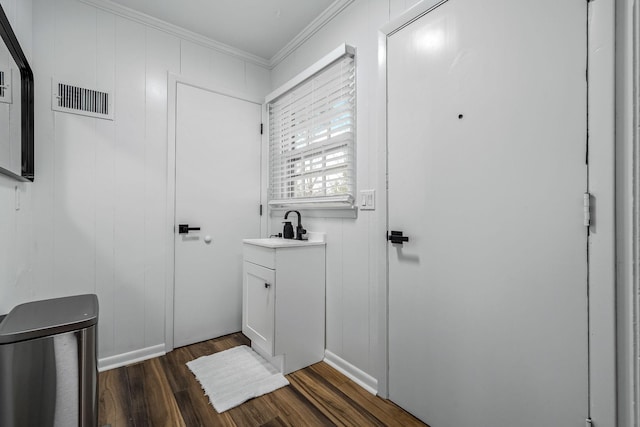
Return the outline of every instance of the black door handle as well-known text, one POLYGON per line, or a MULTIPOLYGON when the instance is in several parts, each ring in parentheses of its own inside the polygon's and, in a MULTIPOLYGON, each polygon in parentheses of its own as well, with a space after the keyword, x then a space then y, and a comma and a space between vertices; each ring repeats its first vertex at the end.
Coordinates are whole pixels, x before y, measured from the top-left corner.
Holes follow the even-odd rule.
POLYGON ((409 237, 407 236, 403 236, 403 232, 399 231, 391 231, 387 238, 391 243, 396 244, 403 244, 403 242, 407 242, 409 241, 409 237))
POLYGON ((191 231, 196 231, 200 230, 200 227, 189 227, 189 225, 187 224, 179 224, 178 229, 179 234, 188 234, 190 230, 191 231))

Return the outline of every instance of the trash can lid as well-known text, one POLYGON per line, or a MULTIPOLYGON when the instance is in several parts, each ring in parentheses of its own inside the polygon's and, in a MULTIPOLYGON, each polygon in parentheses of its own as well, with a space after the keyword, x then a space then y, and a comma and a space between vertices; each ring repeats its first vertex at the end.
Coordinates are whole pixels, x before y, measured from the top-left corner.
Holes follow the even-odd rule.
POLYGON ((98 300, 95 294, 86 294, 24 303, 14 307, 0 323, 0 345, 38 338, 68 332, 85 328, 95 325, 98 319, 98 300))

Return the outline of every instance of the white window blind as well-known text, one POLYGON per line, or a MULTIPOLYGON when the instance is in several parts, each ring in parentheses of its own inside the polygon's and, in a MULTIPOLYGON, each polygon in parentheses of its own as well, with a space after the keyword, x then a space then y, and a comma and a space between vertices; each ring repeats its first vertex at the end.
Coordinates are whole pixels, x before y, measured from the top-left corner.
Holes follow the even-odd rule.
POLYGON ((346 54, 298 85, 283 94, 268 104, 269 120, 270 176, 270 204, 284 206, 294 204, 331 202, 341 204, 353 204, 355 185, 355 113, 356 105, 355 62, 353 54, 346 54))

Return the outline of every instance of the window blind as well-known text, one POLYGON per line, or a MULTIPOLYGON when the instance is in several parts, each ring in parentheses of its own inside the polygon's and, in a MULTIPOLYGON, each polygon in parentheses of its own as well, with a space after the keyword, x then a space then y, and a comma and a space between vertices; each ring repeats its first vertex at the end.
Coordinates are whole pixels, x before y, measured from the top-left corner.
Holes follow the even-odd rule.
POLYGON ((346 54, 308 79, 269 103, 270 201, 270 205, 281 205, 334 202, 353 204, 355 187, 355 110, 356 106, 355 61, 352 55, 346 54))

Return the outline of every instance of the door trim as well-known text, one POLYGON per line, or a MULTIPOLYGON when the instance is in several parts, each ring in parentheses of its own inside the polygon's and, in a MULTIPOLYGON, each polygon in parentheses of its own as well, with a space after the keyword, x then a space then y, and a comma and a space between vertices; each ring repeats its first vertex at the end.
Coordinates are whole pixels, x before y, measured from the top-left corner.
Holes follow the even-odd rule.
POLYGON ((620 427, 639 427, 640 421, 640 330, 636 320, 640 314, 640 271, 637 266, 640 265, 640 153, 637 148, 640 144, 640 107, 637 102, 640 91, 640 9, 636 1, 630 0, 617 1, 617 91, 618 97, 616 101, 617 139, 617 156, 619 162, 617 168, 617 222, 618 295, 618 353, 619 381, 618 388, 619 410, 618 414, 620 427))
MULTIPOLYGON (((589 168, 588 172, 589 190, 597 202, 597 213, 594 217, 589 244, 589 276, 591 281, 589 304, 590 338, 589 344, 590 370, 590 416, 597 424, 616 426, 616 404, 615 277, 615 129, 614 114, 615 90, 614 55, 615 5, 614 0, 601 0, 588 3, 588 81, 588 98, 589 168)), ((379 118, 377 133, 384 136, 378 139, 379 165, 378 187, 385 190, 378 201, 382 216, 377 224, 380 240, 377 251, 378 261, 378 336, 379 348, 376 357, 378 384, 378 395, 388 398, 389 385, 388 295, 389 291, 388 245, 382 238, 388 231, 388 208, 387 181, 388 177, 387 88, 387 41, 390 36, 448 0, 423 0, 378 30, 378 82, 377 93, 379 118)))
MULTIPOLYGON (((182 84, 256 104, 260 106, 264 122, 263 99, 240 92, 219 87, 209 82, 191 78, 168 72, 168 84, 167 111, 168 115, 167 138, 167 187, 166 210, 166 248, 165 295, 165 353, 174 349, 174 306, 175 284, 175 186, 176 172, 176 117, 177 85, 182 84)), ((264 193, 261 189, 264 185, 260 184, 261 204, 265 203, 264 193)), ((260 234, 264 234, 264 225, 265 221, 260 219, 260 234)), ((264 162, 263 144, 261 144, 261 168, 264 162)), ((260 174, 262 182, 263 176, 263 170, 260 174)), ((259 132, 258 127, 255 132, 259 132)))
POLYGON ((588 124, 589 146, 588 190, 592 195, 595 202, 594 223, 590 228, 589 245, 589 311, 590 415, 595 425, 617 425, 616 329, 616 301, 615 181, 615 2, 611 0, 588 2, 587 40, 588 44, 588 124))

